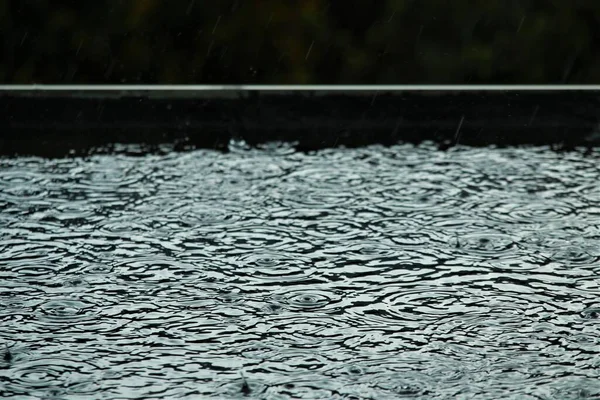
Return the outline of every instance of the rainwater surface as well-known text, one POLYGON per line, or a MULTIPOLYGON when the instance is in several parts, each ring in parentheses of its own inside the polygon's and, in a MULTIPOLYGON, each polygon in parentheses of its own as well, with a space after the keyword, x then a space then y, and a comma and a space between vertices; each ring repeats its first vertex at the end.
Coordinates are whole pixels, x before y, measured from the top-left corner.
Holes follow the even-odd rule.
POLYGON ((228 153, 205 150, 134 155, 120 153, 56 159, 28 157, 0 158, 0 355, 0 397, 4 399, 150 399, 154 398, 225 399, 600 399, 600 152, 557 152, 545 147, 511 148, 454 148, 444 152, 429 144, 322 150, 303 154, 281 144, 251 149, 233 142, 228 153))

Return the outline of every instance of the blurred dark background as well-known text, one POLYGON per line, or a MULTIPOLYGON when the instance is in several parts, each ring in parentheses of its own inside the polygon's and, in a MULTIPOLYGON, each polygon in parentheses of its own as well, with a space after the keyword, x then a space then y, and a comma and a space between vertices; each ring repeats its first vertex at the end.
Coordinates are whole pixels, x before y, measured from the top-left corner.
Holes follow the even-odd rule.
POLYGON ((570 2, 563 0, 330 0, 233 0, 213 1, 191 0, 70 0, 0 0, 1 54, 0 83, 122 83, 126 84, 149 83, 179 84, 198 83, 324 84, 483 83, 600 83, 600 2, 596 0, 570 2))

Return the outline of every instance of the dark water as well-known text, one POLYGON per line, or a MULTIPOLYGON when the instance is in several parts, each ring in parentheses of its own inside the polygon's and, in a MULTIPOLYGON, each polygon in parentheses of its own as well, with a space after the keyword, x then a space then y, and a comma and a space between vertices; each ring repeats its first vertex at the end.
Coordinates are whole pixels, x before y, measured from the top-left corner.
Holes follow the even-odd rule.
POLYGON ((12 347, 0 361, 0 398, 88 399, 171 398, 348 399, 600 399, 600 154, 557 153, 545 148, 511 149, 454 149, 445 153, 426 145, 327 150, 305 155, 277 145, 253 151, 234 144, 230 154, 205 151, 136 157, 120 155, 54 160, 31 158, 0 159, 0 342, 12 347))

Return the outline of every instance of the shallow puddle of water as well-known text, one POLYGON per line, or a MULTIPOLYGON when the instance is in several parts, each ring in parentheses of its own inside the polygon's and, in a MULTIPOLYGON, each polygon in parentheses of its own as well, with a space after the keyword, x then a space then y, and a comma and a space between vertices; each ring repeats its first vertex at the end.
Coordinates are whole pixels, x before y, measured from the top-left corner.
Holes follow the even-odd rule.
POLYGON ((304 154, 280 145, 251 150, 235 144, 228 154, 204 151, 135 157, 119 154, 67 159, 0 158, 0 341, 11 347, 0 361, 0 397, 59 399, 120 398, 395 399, 583 399, 600 397, 600 153, 558 153, 542 147, 517 149, 457 148, 444 152, 430 145, 333 149, 304 154))

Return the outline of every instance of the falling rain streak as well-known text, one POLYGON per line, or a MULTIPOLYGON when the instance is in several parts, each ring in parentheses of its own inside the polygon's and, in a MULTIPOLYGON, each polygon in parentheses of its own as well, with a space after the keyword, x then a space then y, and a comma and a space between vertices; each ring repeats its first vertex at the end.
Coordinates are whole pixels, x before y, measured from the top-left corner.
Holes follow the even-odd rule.
POLYGON ((431 145, 333 149, 301 154, 286 146, 269 145, 257 150, 235 141, 227 153, 200 151, 136 157, 120 154, 53 160, 21 157, 0 159, 0 324, 0 398, 102 398, 429 399, 552 399, 599 398, 598 370, 600 359, 600 217, 599 154, 557 153, 545 148, 494 149, 457 147, 443 153, 431 145))
POLYGON ((221 19, 221 17, 220 15, 217 19, 217 20, 211 34, 214 35, 217 28, 221 19))
POLYGON ((312 49, 314 44, 314 41, 312 41, 309 47, 305 57, 305 60, 307 60, 312 49))
POLYGON ((464 115, 462 115, 460 120, 456 131, 455 134, 455 145, 459 144, 460 135, 460 131, 463 123, 464 121, 464 115))

